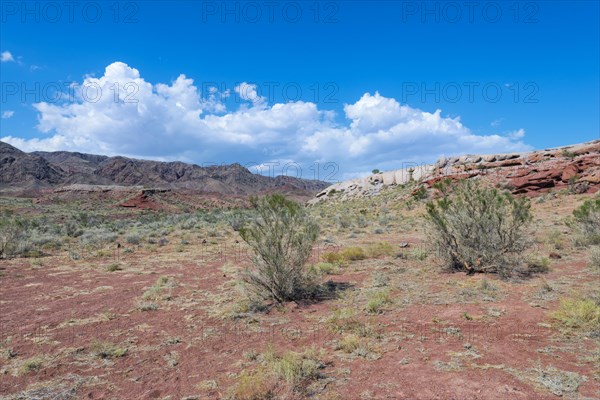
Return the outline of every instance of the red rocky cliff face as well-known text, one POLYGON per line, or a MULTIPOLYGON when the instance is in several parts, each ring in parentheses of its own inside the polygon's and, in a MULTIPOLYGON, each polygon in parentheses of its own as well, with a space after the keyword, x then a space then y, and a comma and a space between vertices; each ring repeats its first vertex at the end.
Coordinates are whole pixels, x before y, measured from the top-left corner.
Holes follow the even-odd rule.
POLYGON ((514 194, 522 194, 533 195, 553 189, 567 188, 577 193, 594 193, 600 190, 600 141, 588 143, 564 148, 521 154, 510 155, 505 159, 498 160, 498 156, 491 156, 477 157, 478 162, 457 160, 453 162, 445 161, 438 161, 437 169, 430 178, 426 178, 423 183, 430 187, 437 182, 445 178, 456 180, 477 176, 511 189, 514 194))

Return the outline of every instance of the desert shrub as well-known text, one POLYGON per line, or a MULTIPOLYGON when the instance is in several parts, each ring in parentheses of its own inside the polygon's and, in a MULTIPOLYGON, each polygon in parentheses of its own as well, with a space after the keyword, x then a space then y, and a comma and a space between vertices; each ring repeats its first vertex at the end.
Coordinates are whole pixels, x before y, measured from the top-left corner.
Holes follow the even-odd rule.
POLYGON ((0 218, 0 257, 4 257, 16 255, 23 251, 23 242, 25 241, 27 234, 27 225, 26 221, 16 218, 0 218))
POLYGON ((254 293, 262 298, 271 299, 279 303, 304 298, 311 295, 314 284, 312 277, 306 263, 312 252, 312 248, 318 236, 319 227, 299 204, 278 194, 259 198, 250 199, 257 215, 253 221, 240 229, 239 233, 256 254, 253 258, 254 269, 246 271, 244 277, 249 287, 254 293))
POLYGON ((579 231, 582 236, 582 244, 600 244, 600 197, 597 198, 586 200, 581 206, 573 211, 573 215, 575 220, 575 226, 579 231))
POLYGON ((335 216, 335 220, 337 224, 338 224, 340 228, 345 229, 350 228, 352 225, 352 221, 350 215, 346 214, 340 215, 339 214, 335 216))
POLYGON ((599 272, 600 272, 600 246, 594 246, 590 248, 589 254, 589 258, 590 266, 594 271, 599 272))
POLYGON ((139 245, 141 240, 139 234, 135 233, 133 233, 128 235, 127 234, 126 240, 128 244, 137 245, 139 245))
POLYGON ((428 195, 427 191, 424 186, 419 186, 412 194, 413 197, 418 200, 422 200, 427 199, 428 195))
POLYGON ((466 271, 470 273, 479 272, 497 273, 507 277, 517 270, 522 271, 521 255, 531 244, 525 229, 532 218, 529 201, 525 198, 517 198, 506 192, 502 193, 495 189, 485 187, 476 180, 465 180, 451 186, 447 180, 435 186, 443 193, 440 199, 427 203, 427 219, 433 241, 438 252, 452 269, 466 271))
POLYGON ((64 230, 67 236, 72 237, 78 237, 82 235, 84 231, 80 227, 78 223, 74 221, 67 221, 64 225, 64 230))
POLYGON ((117 234, 102 228, 93 228, 88 230, 87 230, 82 234, 80 238, 83 244, 91 245, 95 245, 97 246, 107 244, 113 242, 117 239, 117 234))
POLYGON ((230 214, 227 219, 228 222, 230 226, 234 231, 239 232, 241 228, 243 228, 244 224, 245 224, 248 217, 241 211, 240 210, 236 210, 230 214))
POLYGON ((181 221, 180 225, 181 229, 185 230, 189 230, 195 228, 198 223, 198 220, 194 217, 189 218, 189 217, 181 221))
POLYGON ((550 271, 550 265, 551 263, 548 257, 533 255, 529 255, 527 262, 529 270, 533 272, 537 272, 542 273, 550 271))

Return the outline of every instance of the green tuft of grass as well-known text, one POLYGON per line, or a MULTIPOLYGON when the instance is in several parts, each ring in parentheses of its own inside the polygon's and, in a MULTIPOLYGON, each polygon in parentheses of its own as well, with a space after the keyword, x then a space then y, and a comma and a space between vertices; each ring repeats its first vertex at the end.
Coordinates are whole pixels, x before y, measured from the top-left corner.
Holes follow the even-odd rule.
POLYGON ((43 357, 39 356, 35 356, 31 358, 24 361, 21 367, 18 372, 18 375, 23 375, 33 371, 37 371, 41 369, 43 366, 44 361, 43 357))
POLYGON ((126 354, 128 350, 126 349, 107 342, 94 341, 91 345, 90 348, 91 353, 100 358, 109 359, 117 358, 122 357, 126 354))
POLYGON ((392 303, 390 295, 389 290, 381 290, 374 293, 370 298, 367 304, 366 309, 368 313, 373 314, 377 314, 381 313, 384 305, 392 303))
POLYGON ((559 308, 551 314, 551 318, 557 322, 559 326, 571 330, 586 332, 593 331, 600 331, 600 307, 596 302, 591 299, 564 298, 560 301, 559 308))
POLYGON ((312 348, 301 353, 290 351, 284 353, 278 357, 271 348, 264 355, 264 360, 268 369, 277 378, 284 381, 294 389, 298 389, 304 387, 309 383, 320 378, 320 370, 324 365, 319 361, 317 352, 312 348))
POLYGON ((338 273, 338 267, 336 264, 332 263, 325 262, 321 262, 312 266, 312 268, 311 268, 313 272, 319 275, 332 275, 338 273))
POLYGON ((156 282, 156 283, 143 293, 142 298, 143 300, 150 301, 170 300, 172 290, 175 286, 174 280, 170 278, 165 276, 161 276, 156 282))

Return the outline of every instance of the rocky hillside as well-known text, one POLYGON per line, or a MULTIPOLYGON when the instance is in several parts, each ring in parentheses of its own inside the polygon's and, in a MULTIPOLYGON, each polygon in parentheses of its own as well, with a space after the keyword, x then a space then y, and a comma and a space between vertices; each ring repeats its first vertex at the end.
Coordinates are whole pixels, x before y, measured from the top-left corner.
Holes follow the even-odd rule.
POLYGON ((309 203, 314 204, 332 199, 343 200, 359 197, 375 196, 387 187, 406 184, 412 181, 417 182, 419 187, 431 188, 438 181, 447 178, 454 180, 468 178, 479 177, 509 189, 515 194, 533 195, 553 189, 567 188, 577 193, 593 193, 600 190, 600 140, 552 149, 521 153, 482 155, 466 155, 459 157, 442 157, 434 164, 414 165, 403 169, 379 173, 366 177, 346 181, 329 186, 317 194, 309 203))
POLYGON ((281 192, 300 198, 305 197, 309 198, 327 186, 327 182, 300 179, 292 177, 279 176, 274 178, 251 173, 248 169, 238 164, 205 167, 181 162, 163 162, 86 154, 71 152, 44 152, 26 153, 4 142, 0 142, 0 190, 19 190, 54 189, 60 190, 64 187, 70 187, 74 184, 137 187, 172 189, 242 196, 274 191, 281 192))
POLYGON ((59 167, 50 163, 42 157, 35 155, 25 153, 3 142, 0 142, 0 187, 10 184, 13 182, 25 187, 35 187, 41 182, 47 185, 55 185, 60 183, 64 176, 64 171, 59 167))

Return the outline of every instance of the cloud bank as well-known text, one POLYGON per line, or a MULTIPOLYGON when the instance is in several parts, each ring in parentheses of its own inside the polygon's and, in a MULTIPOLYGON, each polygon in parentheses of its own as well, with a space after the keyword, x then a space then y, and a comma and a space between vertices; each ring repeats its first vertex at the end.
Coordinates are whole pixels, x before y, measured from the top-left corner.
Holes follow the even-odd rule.
POLYGON ((307 168, 334 162, 339 168, 336 178, 341 179, 362 174, 374 168, 382 170, 400 168, 402 163, 431 161, 443 154, 490 153, 530 150, 529 146, 522 142, 525 132, 521 129, 506 135, 476 135, 458 118, 443 117, 440 110, 430 113, 405 105, 377 93, 366 93, 354 103, 344 105, 345 122, 337 122, 334 111, 320 109, 315 103, 299 101, 269 105, 256 91, 256 86, 244 82, 234 89, 245 102, 233 111, 226 107, 225 100, 229 95, 213 89, 202 96, 192 80, 182 74, 170 84, 152 83, 142 78, 139 71, 119 61, 107 66, 102 78, 86 77, 73 91, 75 96, 60 104, 44 102, 33 104, 38 113, 37 129, 44 134, 41 138, 28 139, 7 135, 3 140, 25 151, 43 150, 47 151, 62 150, 168 160, 182 160, 202 165, 238 162, 243 165, 256 165, 279 161, 281 169, 286 162, 292 161, 301 165, 306 178, 313 178, 307 168))

